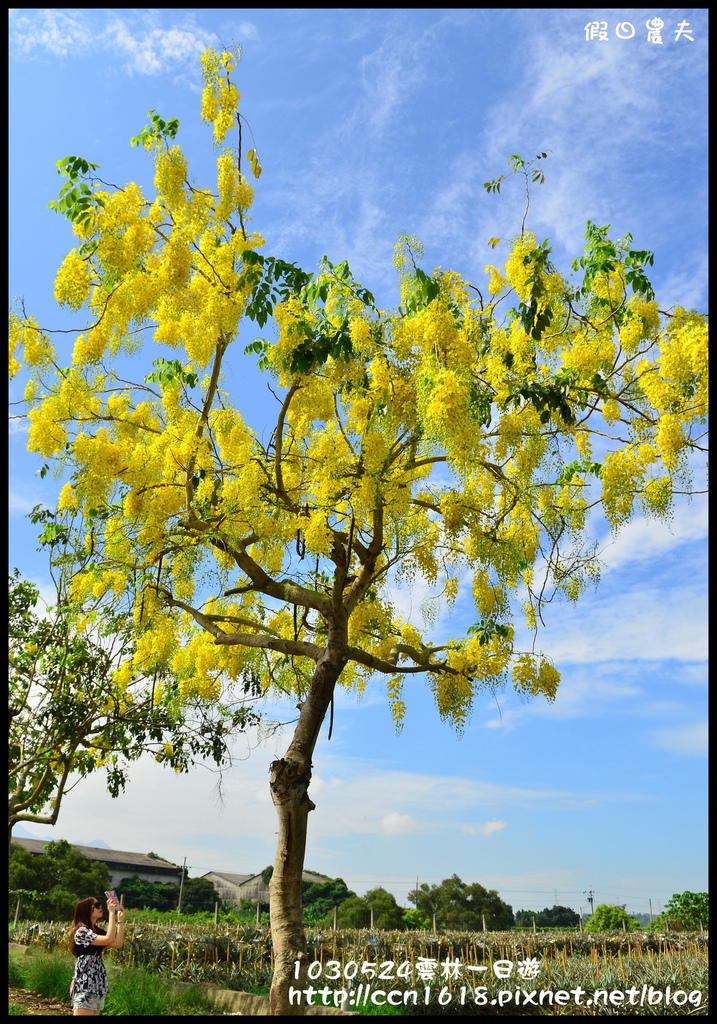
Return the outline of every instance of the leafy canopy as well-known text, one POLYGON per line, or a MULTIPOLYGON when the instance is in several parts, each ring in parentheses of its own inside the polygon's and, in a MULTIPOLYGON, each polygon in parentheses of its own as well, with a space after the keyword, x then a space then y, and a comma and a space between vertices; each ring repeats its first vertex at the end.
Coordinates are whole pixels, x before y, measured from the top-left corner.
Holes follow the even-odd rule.
POLYGON ((10 848, 8 880, 10 895, 21 894, 24 916, 40 920, 72 920, 75 903, 86 895, 93 895, 99 899, 110 886, 107 866, 99 861, 92 861, 64 839, 47 843, 43 854, 33 854, 17 843, 12 843, 10 848))
POLYGON ((422 884, 408 894, 408 898, 425 917, 435 921, 437 926, 456 930, 481 930, 485 927, 491 930, 502 930, 511 928, 514 923, 512 908, 500 899, 496 890, 488 890, 478 883, 467 884, 455 874, 437 885, 422 884))
MULTIPOLYGON (((526 231, 512 239, 503 267, 489 266, 483 291, 454 271, 420 269, 420 244, 406 237, 395 247, 401 299, 394 310, 381 309, 345 264, 324 260, 315 275, 264 253, 262 236, 247 229, 253 189, 242 171, 241 127, 232 53, 205 52, 202 118, 213 125, 218 174, 211 190, 192 181, 175 122, 150 111, 151 123, 136 138, 155 162, 154 193, 146 196, 136 183, 109 187, 95 176, 96 166, 73 156, 60 164, 70 179, 55 207, 69 217, 78 242, 59 267, 56 300, 86 317, 67 366, 46 331, 22 310, 11 315, 11 343, 27 368, 30 450, 69 469, 58 512, 71 517, 92 556, 73 577, 71 596, 125 595, 131 603, 136 642, 117 675, 120 683, 135 673, 172 672, 185 692, 214 698, 223 679, 252 679, 265 690, 304 695, 321 652, 333 647, 345 663, 339 682, 360 690, 375 672, 384 673, 395 723, 404 717, 403 683, 409 674, 426 674, 442 716, 462 729, 477 692, 511 683, 520 694, 555 698, 559 672, 540 651, 515 649, 514 609, 536 630, 544 604, 560 593, 575 601, 600 570, 586 531, 590 513, 601 509, 615 530, 636 513, 669 516, 674 490, 689 489, 689 456, 698 449, 707 406, 707 330, 704 317, 681 307, 661 312, 645 273, 653 254, 610 239, 608 227, 588 224, 586 249, 576 259, 577 286, 553 266, 550 245, 526 231), (257 356, 278 390, 276 425, 268 437, 247 424, 228 387, 224 369, 241 365, 243 351, 257 356), (405 620, 392 604, 390 586, 419 578, 431 588, 426 625, 405 620), (472 628, 438 646, 428 639, 432 615, 459 600, 474 606, 472 628), (145 377, 126 371, 149 336, 152 350, 170 350, 145 377), (263 328, 273 317, 275 336, 239 345, 240 326, 247 317, 263 328), (236 146, 226 143, 231 125, 240 126, 236 146)), ((539 184, 543 171, 514 155, 511 167, 539 184)), ((255 150, 248 161, 258 177, 255 150)))
POLYGON ((580 918, 579 914, 570 908, 559 905, 555 905, 550 908, 546 907, 541 911, 518 910, 515 914, 515 923, 518 928, 532 928, 534 923, 536 927, 551 928, 578 927, 580 918))
POLYGON ((655 918, 651 925, 654 930, 662 930, 666 928, 673 930, 683 931, 698 930, 702 927, 707 927, 709 918, 709 895, 705 892, 697 893, 689 891, 674 894, 665 906, 663 912, 655 918))
POLYGON ((585 923, 584 928, 585 932, 597 932, 619 930, 623 929, 629 931, 639 928, 639 921, 627 914, 624 906, 601 904, 596 907, 591 915, 585 923))
MULTIPOLYGON (((59 583, 57 604, 43 615, 36 612, 39 596, 37 587, 21 578, 17 570, 8 579, 9 637, 9 827, 22 820, 55 824, 64 795, 82 778, 97 770, 105 770, 109 793, 116 797, 126 786, 129 764, 146 751, 181 773, 202 756, 221 766, 230 762, 227 735, 232 729, 252 723, 258 718, 244 705, 218 713, 215 703, 195 698, 182 700, 175 682, 168 679, 157 696, 158 677, 134 673, 117 679, 117 663, 132 651, 133 635, 121 612, 100 602, 84 601, 83 616, 92 620, 92 630, 77 629, 75 609, 63 602, 64 584, 59 583)), ((49 544, 57 552, 65 550, 67 527, 59 526, 50 513, 37 514, 49 544)))

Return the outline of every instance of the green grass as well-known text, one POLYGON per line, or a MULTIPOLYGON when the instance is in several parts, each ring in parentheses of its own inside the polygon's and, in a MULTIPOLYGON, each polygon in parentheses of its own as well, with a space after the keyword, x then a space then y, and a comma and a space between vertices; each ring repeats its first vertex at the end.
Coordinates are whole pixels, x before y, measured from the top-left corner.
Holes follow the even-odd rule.
MULTIPOLYGON (((110 968, 109 973, 110 990, 102 1014, 127 1016, 206 1015, 214 1007, 200 988, 179 988, 167 980, 134 967, 110 968)), ((67 1001, 69 1014, 69 989, 74 967, 73 958, 67 956, 29 955, 10 955, 9 968, 9 983, 30 990, 48 998, 67 1001)), ((24 1010, 18 1007, 10 1013, 25 1014, 24 1010)))
POLYGON ((74 969, 73 959, 69 956, 53 956, 33 954, 29 955, 10 956, 9 967, 9 983, 35 992, 50 999, 67 1000, 69 1005, 69 988, 74 969))
POLYGON ((8 1008, 8 1015, 27 1015, 27 1011, 21 1006, 15 1003, 10 1002, 8 1008))

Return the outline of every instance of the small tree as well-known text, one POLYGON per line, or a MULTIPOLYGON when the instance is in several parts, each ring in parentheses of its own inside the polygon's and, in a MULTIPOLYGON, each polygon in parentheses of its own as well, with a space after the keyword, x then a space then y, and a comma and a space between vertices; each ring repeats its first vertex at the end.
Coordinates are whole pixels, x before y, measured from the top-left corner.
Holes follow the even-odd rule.
MULTIPOLYGON (((196 184, 176 138, 178 123, 156 115, 136 139, 154 158, 156 194, 147 199, 135 182, 118 189, 100 180, 96 166, 75 155, 58 162, 66 181, 54 208, 70 218, 78 240, 57 273, 57 300, 86 314, 68 367, 56 354, 50 336, 22 308, 11 316, 12 369, 28 366, 29 448, 71 470, 58 507, 76 517, 92 559, 73 577, 72 597, 80 603, 89 593, 128 595, 136 639, 126 673, 172 671, 182 685, 212 697, 219 677, 259 680, 264 690, 289 696, 300 712, 287 751, 270 766, 270 788, 278 819, 277 853, 270 888, 275 970, 270 999, 272 1015, 304 1014, 287 996, 308 964, 300 898, 314 748, 338 684, 360 690, 372 675, 383 676, 396 727, 403 721, 405 677, 426 677, 441 716, 461 731, 477 696, 511 682, 520 694, 554 699, 560 675, 544 653, 516 646, 512 607, 519 605, 531 630, 537 630, 546 602, 561 594, 574 601, 599 572, 595 545, 585 533, 590 512, 600 507, 616 530, 636 512, 669 516, 673 492, 689 489, 688 456, 699 451, 707 402, 707 331, 704 316, 682 308, 661 312, 646 274, 652 254, 590 222, 572 283, 551 263, 551 246, 523 230, 511 240, 504 270, 491 266, 483 289, 452 271, 424 272, 418 244, 406 238, 396 248, 401 298, 395 310, 380 308, 344 262, 323 261, 317 276, 262 252, 263 239, 246 229, 253 190, 244 174, 234 55, 206 51, 202 116, 213 125, 218 155, 214 190, 196 184), (274 316, 277 337, 245 346, 274 377, 278 407, 273 431, 262 436, 247 424, 223 385, 223 369, 242 358, 235 345, 245 316, 262 326, 274 316), (437 645, 420 623, 403 620, 391 601, 391 583, 426 580, 437 602, 450 606, 465 589, 475 606, 475 622, 462 634, 437 645), (123 359, 137 351, 145 328, 173 353, 133 381, 123 359), (223 146, 230 128, 237 129, 235 148, 223 146)), ((516 155, 513 170, 539 181, 542 173, 516 155)), ((257 153, 246 154, 258 178, 257 153)))
POLYGON ((422 915, 418 909, 414 908, 405 909, 402 916, 403 925, 406 929, 417 930, 426 930, 430 928, 432 923, 426 916, 422 915))
MULTIPOLYGON (((182 701, 176 683, 165 674, 161 678, 134 673, 118 679, 117 669, 133 645, 133 632, 124 615, 99 602, 90 611, 86 602, 82 612, 93 624, 92 634, 77 628, 77 609, 63 603, 63 588, 59 585, 57 604, 44 615, 37 615, 38 589, 15 573, 9 579, 9 842, 14 824, 23 821, 55 825, 65 793, 69 791, 72 772, 81 778, 96 770, 106 770, 108 791, 116 797, 126 784, 128 763, 147 751, 178 771, 187 771, 193 760, 209 756, 219 768, 229 762, 228 734, 259 719, 247 706, 217 708, 216 703, 195 697, 182 701), (164 683, 161 698, 158 687, 164 683)), ((54 545, 66 528, 56 529, 49 516, 45 518, 45 530, 54 545)))
POLYGON ((625 905, 619 906, 615 905, 599 904, 585 923, 584 928, 585 932, 598 932, 624 930, 632 931, 639 928, 639 922, 626 913, 625 905))
POLYGON ((709 897, 707 892, 697 893, 686 891, 678 894, 674 894, 665 906, 663 912, 654 919, 650 926, 654 930, 663 930, 667 928, 677 931, 688 931, 699 930, 700 926, 707 927, 709 918, 709 897))

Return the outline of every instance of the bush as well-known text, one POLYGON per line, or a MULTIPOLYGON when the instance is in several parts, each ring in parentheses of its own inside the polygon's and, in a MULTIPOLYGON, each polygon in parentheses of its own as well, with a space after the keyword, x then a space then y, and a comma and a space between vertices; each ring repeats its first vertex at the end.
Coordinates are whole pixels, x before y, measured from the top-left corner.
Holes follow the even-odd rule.
POLYGON ((601 904, 596 907, 593 913, 586 922, 584 928, 585 932, 599 932, 623 930, 631 931, 640 928, 639 922, 627 914, 624 906, 601 904))

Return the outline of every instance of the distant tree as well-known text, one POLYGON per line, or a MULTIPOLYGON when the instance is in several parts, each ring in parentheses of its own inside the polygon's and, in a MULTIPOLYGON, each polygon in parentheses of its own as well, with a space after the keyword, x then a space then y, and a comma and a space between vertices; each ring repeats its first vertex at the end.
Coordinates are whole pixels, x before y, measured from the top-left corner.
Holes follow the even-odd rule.
POLYGON ((664 911, 654 919, 651 925, 652 930, 663 930, 667 928, 677 931, 686 931, 699 930, 700 924, 704 927, 708 926, 709 912, 709 898, 706 892, 696 893, 688 891, 678 894, 674 894, 665 906, 664 911))
POLYGON ((42 854, 33 854, 19 844, 12 843, 10 849, 8 882, 10 896, 20 890, 24 891, 23 903, 26 916, 30 915, 36 920, 72 920, 75 903, 86 895, 93 895, 100 899, 111 884, 107 866, 100 861, 93 861, 81 854, 78 849, 63 839, 48 843, 42 854), (37 895, 30 896, 31 891, 37 895))
POLYGON ((521 928, 532 928, 534 920, 537 927, 551 927, 555 928, 566 927, 576 927, 579 923, 579 914, 573 910, 563 906, 555 905, 551 908, 545 908, 541 911, 518 910, 515 915, 515 926, 521 928))
POLYGON ((369 921, 371 909, 373 912, 373 924, 376 929, 385 930, 394 930, 403 929, 404 925, 403 918, 404 909, 398 905, 394 895, 383 888, 379 887, 367 892, 363 898, 369 908, 369 921))
POLYGON ((584 930, 588 932, 598 932, 623 930, 625 926, 629 932, 639 927, 639 922, 628 915, 625 909, 625 905, 619 906, 615 905, 599 904, 584 925, 584 930))
POLYGON ((304 914, 304 923, 308 925, 317 924, 328 915, 333 913, 333 908, 351 897, 355 897, 356 893, 350 890, 341 878, 327 878, 325 882, 311 883, 306 881, 302 882, 302 902, 304 914))
MULTIPOLYGON (((338 908, 338 913, 337 917, 339 927, 344 928, 367 928, 370 923, 370 910, 364 898, 358 896, 354 896, 345 900, 338 908)), ((328 914, 323 922, 328 925, 332 923, 333 919, 333 914, 328 914)))
MULTIPOLYGON (((167 883, 149 882, 135 875, 131 878, 123 878, 116 890, 124 897, 124 904, 127 908, 146 909, 155 909, 161 911, 176 910, 179 902, 180 885, 176 883, 167 883)), ((203 878, 185 878, 182 890, 182 900, 181 909, 183 913, 191 914, 203 911, 214 911, 216 903, 222 903, 221 897, 210 880, 203 878)))
MULTIPOLYGON (((402 930, 407 926, 403 920, 405 909, 399 906, 394 896, 382 887, 368 891, 362 898, 353 894, 342 902, 338 908, 338 926, 346 928, 368 928, 371 924, 372 910, 373 912, 373 927, 378 930, 402 930)), ((323 923, 330 925, 333 920, 333 912, 325 916, 323 923)))
POLYGON ((136 875, 131 878, 127 877, 122 879, 117 887, 118 894, 122 896, 125 906, 129 909, 152 909, 163 911, 176 909, 178 900, 179 886, 172 883, 166 883, 150 882, 136 875))
POLYGON ((185 878, 182 891, 182 899, 181 908, 183 913, 196 913, 202 911, 213 911, 217 903, 222 903, 221 898, 214 885, 209 879, 201 878, 185 878))
POLYGON ((487 890, 478 883, 467 884, 454 874, 451 878, 443 880, 439 885, 429 885, 425 882, 418 888, 409 893, 408 897, 421 913, 430 918, 435 914, 437 925, 445 928, 463 930, 482 930, 484 916, 487 929, 500 930, 511 928, 514 923, 512 908, 501 900, 496 890, 487 890))
POLYGON ((124 906, 129 909, 155 909, 162 910, 167 909, 164 899, 160 899, 157 883, 135 876, 122 878, 117 887, 117 892, 122 898, 124 906))

